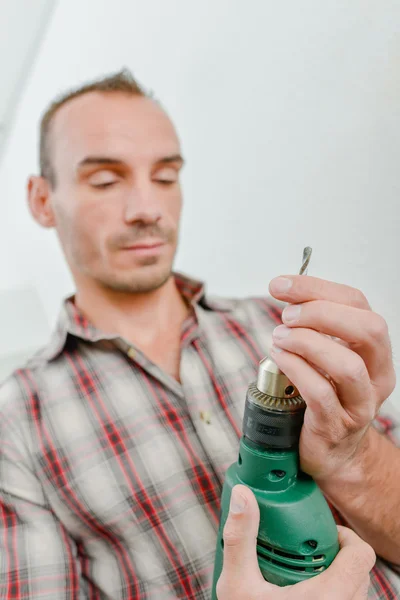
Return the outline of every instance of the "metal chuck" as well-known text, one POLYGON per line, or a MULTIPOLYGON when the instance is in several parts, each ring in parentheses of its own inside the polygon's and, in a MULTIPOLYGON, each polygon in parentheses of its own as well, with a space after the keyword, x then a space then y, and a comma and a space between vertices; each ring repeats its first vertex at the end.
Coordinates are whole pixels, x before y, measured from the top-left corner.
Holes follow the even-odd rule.
POLYGON ((267 357, 260 362, 257 382, 250 384, 247 392, 243 424, 243 433, 246 438, 259 445, 284 449, 293 447, 298 444, 301 429, 303 422, 306 405, 296 388, 271 359, 267 357))

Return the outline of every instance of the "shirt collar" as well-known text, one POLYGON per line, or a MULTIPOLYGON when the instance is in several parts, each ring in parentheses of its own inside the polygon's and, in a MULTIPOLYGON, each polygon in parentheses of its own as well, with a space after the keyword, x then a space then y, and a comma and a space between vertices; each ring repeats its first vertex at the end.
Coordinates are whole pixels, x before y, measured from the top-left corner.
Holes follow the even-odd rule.
MULTIPOLYGON (((73 295, 66 298, 63 303, 60 312, 57 324, 48 344, 43 348, 37 352, 33 358, 33 362, 45 360, 50 361, 54 360, 64 349, 69 335, 86 341, 95 342, 102 340, 113 340, 121 336, 110 334, 106 334, 98 329, 88 321, 76 305, 74 301, 75 296, 73 295)), ((197 304, 209 310, 223 312, 228 312, 234 309, 234 301, 214 296, 206 296, 205 291, 205 284, 198 280, 189 277, 181 273, 175 272, 173 274, 177 287, 184 298, 190 306, 194 308, 197 304)))

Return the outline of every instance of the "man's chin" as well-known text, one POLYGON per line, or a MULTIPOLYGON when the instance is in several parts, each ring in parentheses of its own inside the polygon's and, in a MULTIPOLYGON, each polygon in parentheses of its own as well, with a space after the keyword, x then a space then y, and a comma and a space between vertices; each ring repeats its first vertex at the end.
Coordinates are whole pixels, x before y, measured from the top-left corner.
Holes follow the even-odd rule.
POLYGON ((125 277, 118 280, 116 277, 113 281, 103 282, 104 285, 110 289, 125 293, 149 293, 160 288, 168 282, 172 274, 172 266, 162 268, 158 265, 153 264, 155 263, 143 265, 134 271, 129 277, 125 277))

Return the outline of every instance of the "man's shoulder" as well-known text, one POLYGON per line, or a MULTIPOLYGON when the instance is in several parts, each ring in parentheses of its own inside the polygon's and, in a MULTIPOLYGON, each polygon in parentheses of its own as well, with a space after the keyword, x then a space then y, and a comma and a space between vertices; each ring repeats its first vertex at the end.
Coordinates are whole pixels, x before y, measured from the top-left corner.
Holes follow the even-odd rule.
POLYGON ((46 366, 47 362, 44 357, 40 358, 42 350, 35 352, 16 368, 4 379, 0 383, 0 413, 4 418, 17 421, 25 416, 32 408, 38 397, 38 392, 40 385, 41 371, 46 370, 46 366))
POLYGON ((20 370, 19 370, 12 373, 0 383, 0 418, 1 422, 0 426, 8 427, 10 424, 19 422, 23 418, 23 414, 26 413, 26 396, 24 392, 20 375, 20 370))

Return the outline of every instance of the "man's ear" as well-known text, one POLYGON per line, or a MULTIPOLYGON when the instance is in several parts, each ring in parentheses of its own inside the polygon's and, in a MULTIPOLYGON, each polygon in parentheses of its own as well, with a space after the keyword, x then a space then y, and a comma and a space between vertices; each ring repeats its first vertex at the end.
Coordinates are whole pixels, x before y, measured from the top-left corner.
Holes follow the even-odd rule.
POLYGON ((38 176, 32 176, 28 178, 27 189, 28 203, 31 214, 37 223, 46 228, 51 228, 55 227, 55 218, 50 199, 50 187, 48 182, 44 177, 38 176))

